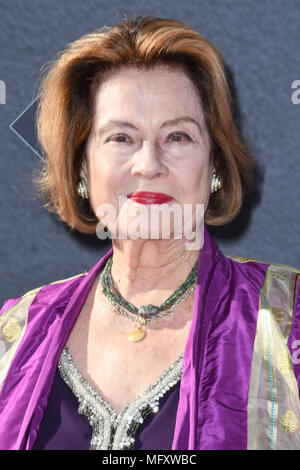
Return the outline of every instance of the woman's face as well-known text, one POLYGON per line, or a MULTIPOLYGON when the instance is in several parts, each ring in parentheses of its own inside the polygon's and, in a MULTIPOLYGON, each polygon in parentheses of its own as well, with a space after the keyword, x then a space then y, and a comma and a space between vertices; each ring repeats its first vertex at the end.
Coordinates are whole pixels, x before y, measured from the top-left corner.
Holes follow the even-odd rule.
MULTIPOLYGON (((92 129, 87 142, 86 167, 84 163, 82 174, 87 180, 91 206, 98 217, 114 233, 114 229, 111 219, 103 219, 103 204, 109 204, 115 208, 117 219, 117 226, 120 231, 125 230, 124 221, 120 217, 120 195, 125 202, 121 212, 126 206, 127 222, 135 219, 129 215, 128 209, 144 209, 150 218, 151 204, 143 204, 131 199, 127 199, 127 195, 140 191, 157 192, 172 196, 172 200, 163 204, 175 204, 184 211, 184 206, 189 203, 194 209, 196 204, 202 204, 205 212, 210 194, 211 165, 210 156, 210 142, 200 101, 191 81, 184 72, 161 66, 150 71, 140 70, 133 67, 124 69, 114 73, 101 84, 95 96, 95 111, 92 129)), ((146 238, 151 238, 148 226, 146 238)))

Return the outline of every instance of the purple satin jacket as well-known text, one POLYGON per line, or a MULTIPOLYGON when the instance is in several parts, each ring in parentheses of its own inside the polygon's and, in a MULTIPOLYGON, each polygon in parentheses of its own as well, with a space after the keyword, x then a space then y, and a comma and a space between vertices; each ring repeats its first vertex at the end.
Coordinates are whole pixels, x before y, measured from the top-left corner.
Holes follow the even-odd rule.
MULTIPOLYGON (((223 255, 205 226, 203 246, 199 253, 200 258, 194 304, 194 313, 183 357, 183 370, 172 450, 300 448, 300 406, 299 402, 300 360, 297 353, 300 346, 300 294, 299 271, 288 266, 263 262, 246 258, 223 255)), ((0 312, 0 365, 1 371, 0 416, 0 449, 32 449, 45 411, 60 356, 89 292, 98 273, 112 253, 112 249, 88 272, 43 286, 18 297, 6 300, 0 312)))

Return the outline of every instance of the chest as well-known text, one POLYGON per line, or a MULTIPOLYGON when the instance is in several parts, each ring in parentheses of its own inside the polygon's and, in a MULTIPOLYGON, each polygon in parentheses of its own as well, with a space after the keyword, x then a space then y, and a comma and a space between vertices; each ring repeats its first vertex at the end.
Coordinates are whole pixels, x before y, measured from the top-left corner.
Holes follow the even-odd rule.
POLYGON ((97 308, 86 305, 76 323, 67 343, 68 349, 75 365, 85 379, 113 408, 118 413, 141 394, 165 372, 179 357, 184 351, 188 337, 193 314, 192 302, 183 309, 178 310, 174 316, 156 319, 146 325, 144 338, 137 342, 130 342, 128 338, 130 333, 136 326, 134 322, 112 311, 107 311, 107 303, 97 302, 97 308))

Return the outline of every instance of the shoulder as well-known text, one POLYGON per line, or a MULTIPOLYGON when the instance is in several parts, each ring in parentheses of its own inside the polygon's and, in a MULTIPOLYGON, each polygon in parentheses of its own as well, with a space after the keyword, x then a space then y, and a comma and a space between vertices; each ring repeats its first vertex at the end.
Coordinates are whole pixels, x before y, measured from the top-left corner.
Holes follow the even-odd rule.
POLYGON ((248 257, 225 254, 226 258, 232 260, 235 265, 244 266, 246 270, 253 269, 253 270, 263 268, 265 269, 265 281, 270 281, 268 280, 274 279, 278 280, 285 281, 289 278, 293 277, 295 278, 300 273, 300 269, 289 265, 274 262, 266 261, 248 257))
POLYGON ((272 266, 275 270, 288 271, 288 272, 292 271, 300 273, 300 268, 296 268, 289 265, 281 264, 274 262, 266 261, 249 257, 243 256, 234 255, 228 254, 223 255, 231 259, 235 262, 240 264, 249 263, 255 263, 261 265, 265 265, 269 266, 269 270, 273 271, 272 270, 272 266))
POLYGON ((12 312, 20 311, 20 309, 26 311, 25 306, 28 308, 33 301, 38 297, 38 299, 50 303, 60 302, 64 299, 66 303, 76 288, 86 275, 88 272, 84 272, 71 277, 57 280, 30 290, 16 297, 6 299, 3 304, 0 310, 0 332, 6 317, 10 316, 12 312))
POLYGON ((261 306, 265 306, 265 301, 278 322, 283 324, 283 317, 300 317, 300 269, 289 265, 255 259, 242 256, 229 255, 225 255, 227 258, 232 260, 234 264, 241 267, 245 272, 248 278, 255 275, 259 270, 263 269, 264 271, 260 288, 261 306))
POLYGON ((41 324, 45 325, 55 319, 57 313, 63 312, 73 293, 88 272, 84 272, 68 278, 58 280, 38 287, 28 291, 17 297, 6 299, 0 311, 0 387, 3 382, 11 362, 28 328, 30 323, 36 324, 36 328, 39 330, 41 324))
POLYGON ((254 273, 257 270, 263 270, 265 274, 265 280, 270 280, 268 279, 274 278, 278 280, 286 280, 289 276, 294 276, 300 273, 300 269, 292 266, 269 261, 265 261, 258 259, 242 256, 233 255, 225 254, 224 256, 232 262, 236 266, 241 267, 244 271, 251 272, 251 269, 254 273))

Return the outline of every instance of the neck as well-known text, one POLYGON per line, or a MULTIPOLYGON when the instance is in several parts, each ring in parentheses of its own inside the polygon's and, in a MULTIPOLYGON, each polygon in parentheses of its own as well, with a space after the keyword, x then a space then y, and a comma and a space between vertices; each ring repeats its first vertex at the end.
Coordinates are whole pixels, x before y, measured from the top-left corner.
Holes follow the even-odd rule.
POLYGON ((199 250, 186 250, 184 240, 121 240, 113 239, 113 262, 111 271, 114 282, 120 293, 127 301, 132 303, 137 307, 150 303, 156 305, 160 305, 167 297, 173 293, 176 289, 188 276, 199 256, 199 250))

